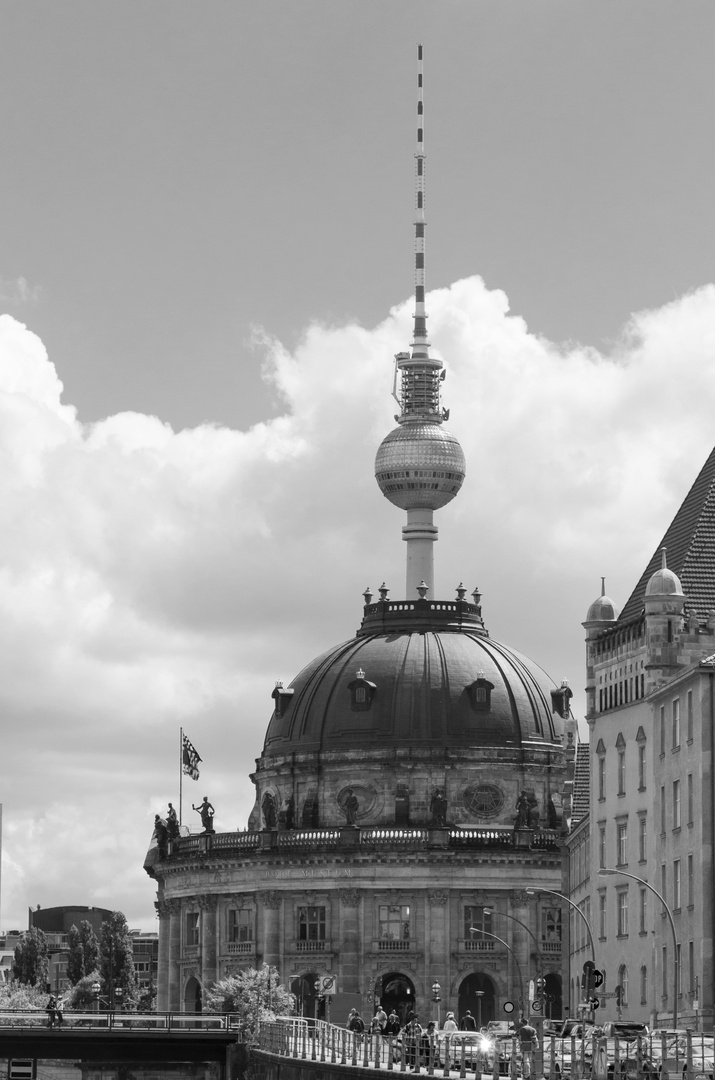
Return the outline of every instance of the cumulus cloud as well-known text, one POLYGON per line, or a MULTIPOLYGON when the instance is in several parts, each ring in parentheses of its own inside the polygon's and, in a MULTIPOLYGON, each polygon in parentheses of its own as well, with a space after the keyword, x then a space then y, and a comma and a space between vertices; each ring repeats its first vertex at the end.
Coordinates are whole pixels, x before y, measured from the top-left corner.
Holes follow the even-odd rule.
MULTIPOLYGON (((289 679, 318 651, 355 633, 361 613, 361 591, 386 580, 396 598, 404 592, 402 514, 382 499, 372 478, 375 449, 393 425, 391 357, 410 340, 412 302, 404 302, 375 327, 310 325, 292 353, 264 331, 255 331, 267 378, 284 404, 282 415, 241 432, 207 425, 178 433, 157 417, 125 412, 85 427, 62 399, 62 384, 38 337, 8 315, 0 317, 0 490, 6 526, 0 534, 0 646, 5 662, 0 694, 5 726, 3 926, 24 926, 28 904, 95 903, 124 909, 132 925, 151 926, 153 890, 141 867, 154 813, 178 797, 179 727, 184 727, 204 759, 200 783, 185 782, 184 819, 199 825, 190 803, 209 793, 220 828, 244 827, 253 801, 248 775, 260 751, 275 678, 289 679)), ((468 475, 460 497, 438 514, 437 592, 450 597, 459 580, 483 590, 485 619, 492 635, 519 648, 576 689, 583 685, 583 616, 605 573, 610 595, 622 604, 710 449, 715 377, 715 288, 710 285, 657 310, 635 314, 607 356, 579 344, 555 344, 534 335, 508 308, 507 296, 473 277, 429 294, 430 334, 449 371, 443 398, 467 457, 468 475)))

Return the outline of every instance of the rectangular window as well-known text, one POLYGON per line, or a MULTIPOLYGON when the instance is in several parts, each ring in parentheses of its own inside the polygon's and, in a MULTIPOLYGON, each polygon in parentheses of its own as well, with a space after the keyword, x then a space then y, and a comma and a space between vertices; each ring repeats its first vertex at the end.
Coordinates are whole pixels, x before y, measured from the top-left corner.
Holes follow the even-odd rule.
POLYGON ((693 775, 691 772, 687 777, 688 823, 688 824, 692 825, 694 820, 693 814, 694 804, 693 775))
POLYGON ((661 829, 661 833, 664 834, 666 830, 666 807, 665 786, 662 784, 660 791, 661 829))
POLYGON ((688 854, 687 869, 688 867, 688 905, 692 907, 694 903, 694 862, 692 854, 688 854))
POLYGON ((693 738, 693 693, 690 689, 687 694, 687 738, 688 742, 692 742, 693 738))
POLYGON ((675 779, 672 784, 673 806, 673 829, 679 829, 681 826, 681 811, 680 788, 680 779, 675 779))
POLYGON ((677 992, 678 996, 682 996, 682 958, 681 943, 677 943, 676 950, 676 968, 677 992))
POLYGON ((695 964, 694 941, 690 940, 688 944, 688 955, 689 963, 688 967, 689 989, 690 993, 694 995, 695 991, 695 964))
POLYGON ((379 905, 379 935, 381 939, 406 941, 410 939, 410 907, 406 905, 379 905))
POLYGON ((623 890, 617 894, 617 911, 618 935, 623 936, 628 934, 628 896, 627 891, 623 890))
POLYGON ((471 935, 470 929, 477 929, 485 932, 489 934, 492 933, 492 912, 485 913, 483 905, 465 905, 464 912, 464 939, 468 941, 473 938, 479 941, 480 937, 478 934, 471 935))
POLYGON ((599 938, 606 938, 606 893, 599 893, 599 938))
POLYGON ((642 742, 638 744, 638 776, 639 790, 642 791, 646 789, 646 744, 642 742))
POLYGON ((561 942, 562 938, 562 913, 560 908, 545 908, 542 912, 542 941, 547 942, 561 942))
POLYGON ((661 756, 665 754, 666 732, 665 710, 665 706, 660 706, 660 752, 661 756))
POLYGON ((628 828, 627 823, 619 823, 617 826, 617 865, 625 865, 628 861, 628 828))
POLYGON ((673 865, 673 909, 680 909, 681 905, 681 859, 675 859, 673 865))
POLYGON ((200 944, 199 912, 187 912, 185 923, 186 930, 185 939, 185 943, 188 947, 200 944))
POLYGON ((599 867, 604 868, 606 867, 606 830, 605 826, 599 826, 599 867))
POLYGON ((647 858, 647 817, 644 815, 639 818, 639 862, 645 862, 647 858))
POLYGON ((662 996, 667 999, 668 993, 668 952, 667 945, 663 945, 661 950, 662 968, 661 974, 662 976, 662 996))
POLYGON ((680 732, 680 702, 679 698, 675 698, 672 704, 672 745, 673 749, 679 748, 681 739, 680 732))
POLYGON ((625 759, 625 751, 619 751, 618 756, 618 795, 625 795, 625 780, 626 776, 625 759))
POLYGON ((252 910, 243 909, 230 909, 228 913, 228 940, 233 943, 242 942, 252 942, 254 938, 254 915, 252 910))
POLYGON ((639 897, 639 932, 642 934, 647 933, 646 921, 647 907, 647 892, 646 888, 641 887, 639 897))
POLYGON ((605 757, 601 754, 598 758, 598 798, 600 802, 605 799, 605 757))
POLYGON ((646 1005, 648 1000, 647 995, 648 990, 647 977, 647 968, 644 964, 640 970, 641 1005, 646 1005))
MULTIPOLYGON (((667 884, 666 865, 664 862, 661 866, 661 885, 660 889, 661 895, 664 899, 667 895, 667 884)), ((665 912, 663 912, 663 917, 665 917, 665 912)))
POLYGON ((301 906, 297 908, 298 922, 298 941, 326 941, 326 908, 322 906, 301 906))

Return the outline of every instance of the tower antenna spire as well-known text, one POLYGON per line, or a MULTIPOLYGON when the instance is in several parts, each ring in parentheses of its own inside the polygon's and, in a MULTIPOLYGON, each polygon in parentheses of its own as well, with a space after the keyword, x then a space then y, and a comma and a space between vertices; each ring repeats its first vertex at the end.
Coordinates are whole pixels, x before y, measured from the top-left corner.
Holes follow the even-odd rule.
POLYGON ((401 411, 395 418, 398 425, 383 441, 376 456, 375 475, 381 491, 390 502, 407 511, 407 522, 402 531, 407 545, 406 574, 406 597, 425 599, 427 591, 434 595, 434 546, 438 532, 433 520, 433 511, 449 503, 460 490, 465 474, 464 455, 457 439, 441 427, 449 413, 440 406, 440 386, 445 374, 442 361, 430 356, 427 334, 425 303, 425 165, 423 82, 423 46, 418 44, 416 177, 415 242, 415 303, 413 337, 410 350, 395 355, 395 380, 393 392, 401 411))

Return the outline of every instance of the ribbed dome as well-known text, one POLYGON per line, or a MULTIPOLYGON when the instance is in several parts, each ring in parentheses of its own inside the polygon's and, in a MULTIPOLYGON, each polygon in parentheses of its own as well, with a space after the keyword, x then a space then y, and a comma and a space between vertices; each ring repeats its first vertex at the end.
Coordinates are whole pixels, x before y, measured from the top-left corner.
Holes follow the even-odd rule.
POLYGON ((413 626, 386 633, 364 633, 329 650, 310 663, 284 691, 281 687, 278 707, 270 722, 263 757, 298 752, 399 748, 518 747, 527 740, 558 741, 563 731, 563 719, 554 709, 551 693, 557 686, 536 664, 509 648, 490 639, 483 630, 451 630, 413 626))
POLYGON ((666 567, 660 569, 653 574, 649 580, 646 587, 646 596, 654 596, 671 595, 684 596, 681 583, 677 575, 666 567))
POLYGON ((589 606, 586 622, 617 621, 619 613, 613 601, 607 595, 601 595, 589 606))

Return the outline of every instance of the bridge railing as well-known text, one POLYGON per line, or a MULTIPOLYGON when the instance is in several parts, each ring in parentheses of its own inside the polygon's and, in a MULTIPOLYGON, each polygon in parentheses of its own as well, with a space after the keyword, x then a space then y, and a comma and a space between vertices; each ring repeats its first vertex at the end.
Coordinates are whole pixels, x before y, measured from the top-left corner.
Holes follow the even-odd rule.
MULTIPOLYGON (((56 1019, 54 1025, 64 1028, 95 1030, 163 1030, 171 1032, 205 1030, 229 1029, 238 1027, 238 1017, 234 1014, 148 1013, 131 1013, 119 1011, 95 1011, 61 1010, 62 1020, 59 1026, 56 1019)), ((28 1010, 0 1010, 0 1031, 5 1028, 50 1027, 49 1013, 41 1009, 28 1010)))

